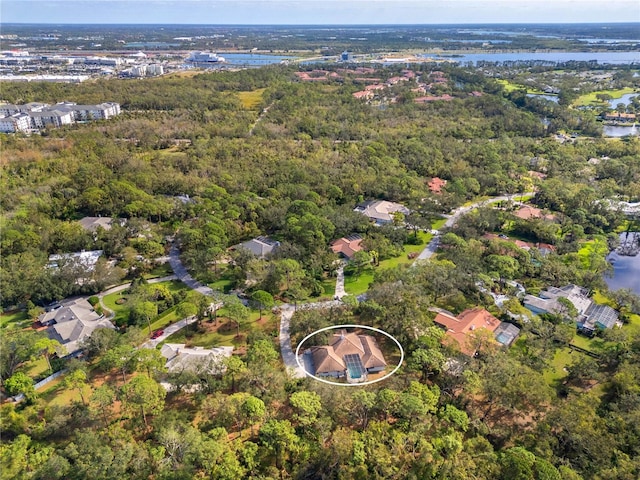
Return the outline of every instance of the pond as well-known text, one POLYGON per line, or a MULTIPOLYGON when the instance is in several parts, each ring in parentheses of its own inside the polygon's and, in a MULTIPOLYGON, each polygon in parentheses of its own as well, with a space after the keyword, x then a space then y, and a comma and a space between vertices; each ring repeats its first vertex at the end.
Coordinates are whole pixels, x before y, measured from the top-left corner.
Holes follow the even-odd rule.
MULTIPOLYGON (((605 277, 605 281, 611 290, 615 290, 625 288, 630 288, 635 294, 640 294, 640 255, 632 256, 621 255, 615 251, 610 253, 607 259, 613 266, 613 277, 605 277)), ((640 239, 640 232, 631 232, 631 234, 640 239)), ((626 233, 620 236, 622 243, 625 239, 626 233)))
POLYGON ((623 104, 627 107, 631 103, 631 99, 634 97, 640 96, 640 92, 633 92, 635 93, 625 94, 618 98, 612 99, 608 102, 611 108, 616 108, 618 104, 623 104))
POLYGON ((603 133, 605 137, 624 137, 630 135, 636 136, 640 135, 640 129, 635 125, 624 126, 614 125, 603 125, 603 133))
POLYGON ((527 93, 526 96, 532 98, 538 98, 550 101, 558 104, 559 98, 557 95, 541 94, 539 94, 527 93))

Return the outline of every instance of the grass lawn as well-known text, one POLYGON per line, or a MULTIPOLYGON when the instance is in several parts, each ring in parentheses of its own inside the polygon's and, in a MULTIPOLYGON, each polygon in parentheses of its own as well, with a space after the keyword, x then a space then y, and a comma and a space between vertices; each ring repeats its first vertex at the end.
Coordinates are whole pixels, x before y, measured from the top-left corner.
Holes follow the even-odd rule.
POLYGON ((619 98, 626 94, 633 93, 634 89, 630 87, 625 88, 616 90, 605 90, 597 91, 582 95, 575 100, 572 105, 575 106, 590 106, 588 105, 602 106, 609 103, 597 100, 596 95, 601 94, 606 94, 610 95, 614 99, 619 98))
POLYGON ((357 277, 351 276, 345 276, 345 293, 352 295, 358 295, 363 293, 367 291, 371 282, 373 282, 374 275, 373 270, 369 270, 364 272, 357 277))
MULTIPOLYGON (((157 319, 151 323, 151 327, 152 331, 165 327, 179 320, 180 320, 175 307, 172 307, 167 310, 160 315, 159 315, 157 319)), ((144 329, 148 329, 148 325, 142 328, 144 329)))
POLYGON ((44 378, 48 372, 49 368, 46 359, 41 355, 40 355, 34 359, 28 362, 25 366, 24 372, 33 379, 37 379, 44 378))
MULTIPOLYGON (((429 233, 419 232, 420 243, 416 245, 404 245, 403 252, 401 255, 380 261, 380 265, 375 268, 380 269, 393 268, 399 265, 412 263, 415 260, 409 258, 409 254, 421 252, 433 236, 429 233)), ((373 282, 374 274, 374 270, 369 270, 362 273, 359 277, 345 276, 345 292, 351 295, 358 295, 367 291, 370 283, 373 282)))
POLYGON ((171 275, 173 274, 173 270, 168 262, 155 266, 148 274, 143 275, 145 279, 159 278, 171 275))
MULTIPOLYGON (((224 315, 224 308, 219 310, 218 323, 222 325, 228 324, 228 328, 219 329, 216 331, 209 331, 202 333, 193 333, 193 326, 184 328, 169 337, 166 342, 175 343, 187 343, 194 346, 212 347, 213 346, 230 346, 241 347, 246 345, 246 337, 251 331, 260 330, 264 331, 268 335, 277 331, 279 320, 269 312, 263 311, 262 321, 258 324, 259 316, 259 311, 251 311, 248 320, 240 323, 240 327, 241 339, 236 338, 237 331, 235 323, 228 320, 224 315)), ((205 327, 211 324, 206 320, 202 323, 205 327)))
POLYGON ((322 285, 324 289, 324 293, 321 297, 328 297, 333 298, 335 295, 336 278, 334 277, 331 277, 327 278, 322 281, 322 285))
POLYGON ((185 290, 189 291, 190 289, 183 283, 179 280, 170 280, 172 281, 162 282, 153 285, 162 285, 166 287, 171 293, 175 293, 182 290, 185 290))
MULTIPOLYGON (((74 402, 80 402, 81 398, 78 389, 68 389, 63 386, 64 375, 42 388, 44 389, 38 392, 38 396, 48 404, 48 406, 66 406, 70 405, 74 402)), ((83 394, 87 402, 92 392, 92 387, 88 384, 83 387, 83 394)))
POLYGON ((565 368, 573 363, 584 354, 580 352, 566 347, 557 350, 552 361, 550 366, 543 372, 543 375, 548 384, 552 386, 557 382, 565 378, 568 373, 563 370, 565 368))
POLYGON ((114 293, 104 296, 102 300, 104 305, 111 311, 114 312, 115 316, 112 320, 115 324, 126 323, 129 316, 129 306, 128 302, 117 304, 116 301, 121 298, 128 299, 127 295, 124 295, 124 291, 114 293))
POLYGON ((599 236, 584 243, 577 253, 584 268, 588 268, 591 264, 590 258, 593 256, 605 258, 609 252, 606 240, 603 236, 599 236))
POLYGON ((219 291, 224 293, 228 293, 232 289, 233 285, 233 281, 228 278, 222 278, 214 282, 208 284, 208 286, 214 290, 219 291))
POLYGON ((576 334, 570 343, 578 347, 582 348, 586 350, 593 351, 593 348, 592 343, 593 339, 586 336, 580 334, 576 334))
POLYGON ((262 101, 264 92, 267 88, 262 88, 251 91, 236 92, 244 108, 251 110, 255 109, 259 106, 262 101))
POLYGON ((21 310, 10 313, 5 313, 0 316, 0 328, 5 329, 10 329, 24 327, 28 326, 31 322, 26 311, 21 310))
POLYGON ((504 88, 507 93, 509 93, 516 90, 520 90, 525 89, 527 93, 536 94, 544 94, 544 92, 540 90, 525 86, 526 85, 517 84, 505 79, 500 79, 496 81, 501 84, 504 88))
POLYGON ((447 220, 446 218, 440 218, 442 219, 435 220, 432 224, 432 229, 435 230, 439 230, 443 228, 447 220))

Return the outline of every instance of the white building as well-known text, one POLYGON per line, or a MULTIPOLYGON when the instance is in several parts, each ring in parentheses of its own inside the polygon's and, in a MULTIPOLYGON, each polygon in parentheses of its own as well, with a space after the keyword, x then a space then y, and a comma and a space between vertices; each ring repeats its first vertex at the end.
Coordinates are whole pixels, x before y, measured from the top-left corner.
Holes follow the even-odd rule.
POLYGON ((25 132, 29 131, 31 128, 31 119, 29 115, 25 113, 14 113, 12 115, 0 118, 0 132, 6 133, 25 132))
POLYGON ((152 76, 163 75, 164 73, 164 69, 163 65, 159 64, 152 64, 147 66, 147 75, 152 76))
POLYGON ((71 112, 55 109, 57 110, 33 111, 26 114, 30 117, 32 128, 39 129, 50 127, 60 127, 64 125, 69 125, 74 123, 74 117, 71 112))

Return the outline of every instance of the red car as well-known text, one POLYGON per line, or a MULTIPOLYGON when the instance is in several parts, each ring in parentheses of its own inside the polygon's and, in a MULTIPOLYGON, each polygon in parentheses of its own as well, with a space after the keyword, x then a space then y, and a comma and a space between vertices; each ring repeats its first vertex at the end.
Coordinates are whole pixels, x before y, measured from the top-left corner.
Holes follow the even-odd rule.
POLYGON ((153 332, 151 336, 151 339, 155 339, 159 337, 164 334, 164 330, 160 329, 153 332))

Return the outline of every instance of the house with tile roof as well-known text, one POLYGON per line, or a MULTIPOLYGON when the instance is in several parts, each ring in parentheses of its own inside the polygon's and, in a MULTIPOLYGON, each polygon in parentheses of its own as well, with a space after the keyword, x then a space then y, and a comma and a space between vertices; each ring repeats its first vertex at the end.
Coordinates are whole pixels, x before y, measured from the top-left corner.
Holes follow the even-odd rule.
POLYGON ((446 334, 443 340, 443 344, 453 346, 457 348, 463 353, 469 356, 473 356, 477 353, 475 348, 471 343, 471 333, 480 329, 485 329, 494 334, 495 342, 509 347, 519 333, 519 329, 515 326, 499 320, 482 307, 475 308, 466 310, 456 317, 449 313, 442 311, 438 313, 434 320, 435 323, 445 329, 446 334))
POLYGON ((335 253, 340 255, 347 259, 351 259, 355 254, 357 252, 362 250, 363 248, 361 244, 363 239, 360 235, 355 234, 350 236, 341 238, 336 240, 331 243, 331 250, 335 253))
POLYGON ((528 205, 524 205, 513 213, 516 217, 524 220, 535 219, 541 219, 549 221, 556 221, 556 216, 552 214, 545 214, 538 208, 528 205))
POLYGON ((394 214, 400 213, 407 216, 410 212, 410 210, 401 204, 383 200, 371 200, 358 205, 354 210, 355 211, 361 213, 369 218, 377 225, 382 225, 392 223, 394 220, 394 214))
POLYGON ((431 192, 436 194, 440 194, 442 193, 442 189, 446 186, 447 182, 447 181, 442 179, 438 177, 433 177, 428 183, 428 187, 431 192))
POLYGON ((318 346, 308 349, 305 353, 306 357, 311 357, 314 375, 323 377, 344 378, 350 383, 358 383, 366 381, 368 373, 377 373, 385 370, 387 365, 386 361, 374 337, 367 335, 359 335, 353 332, 349 333, 342 329, 339 333, 334 335, 330 344, 326 346, 318 346))
POLYGON ((97 328, 106 328, 115 329, 114 325, 102 315, 97 313, 89 302, 84 298, 77 298, 79 299, 68 300, 56 305, 44 314, 38 319, 43 326, 47 326, 47 333, 49 337, 58 341, 65 349, 68 355, 80 350, 82 341, 89 337, 97 328))

